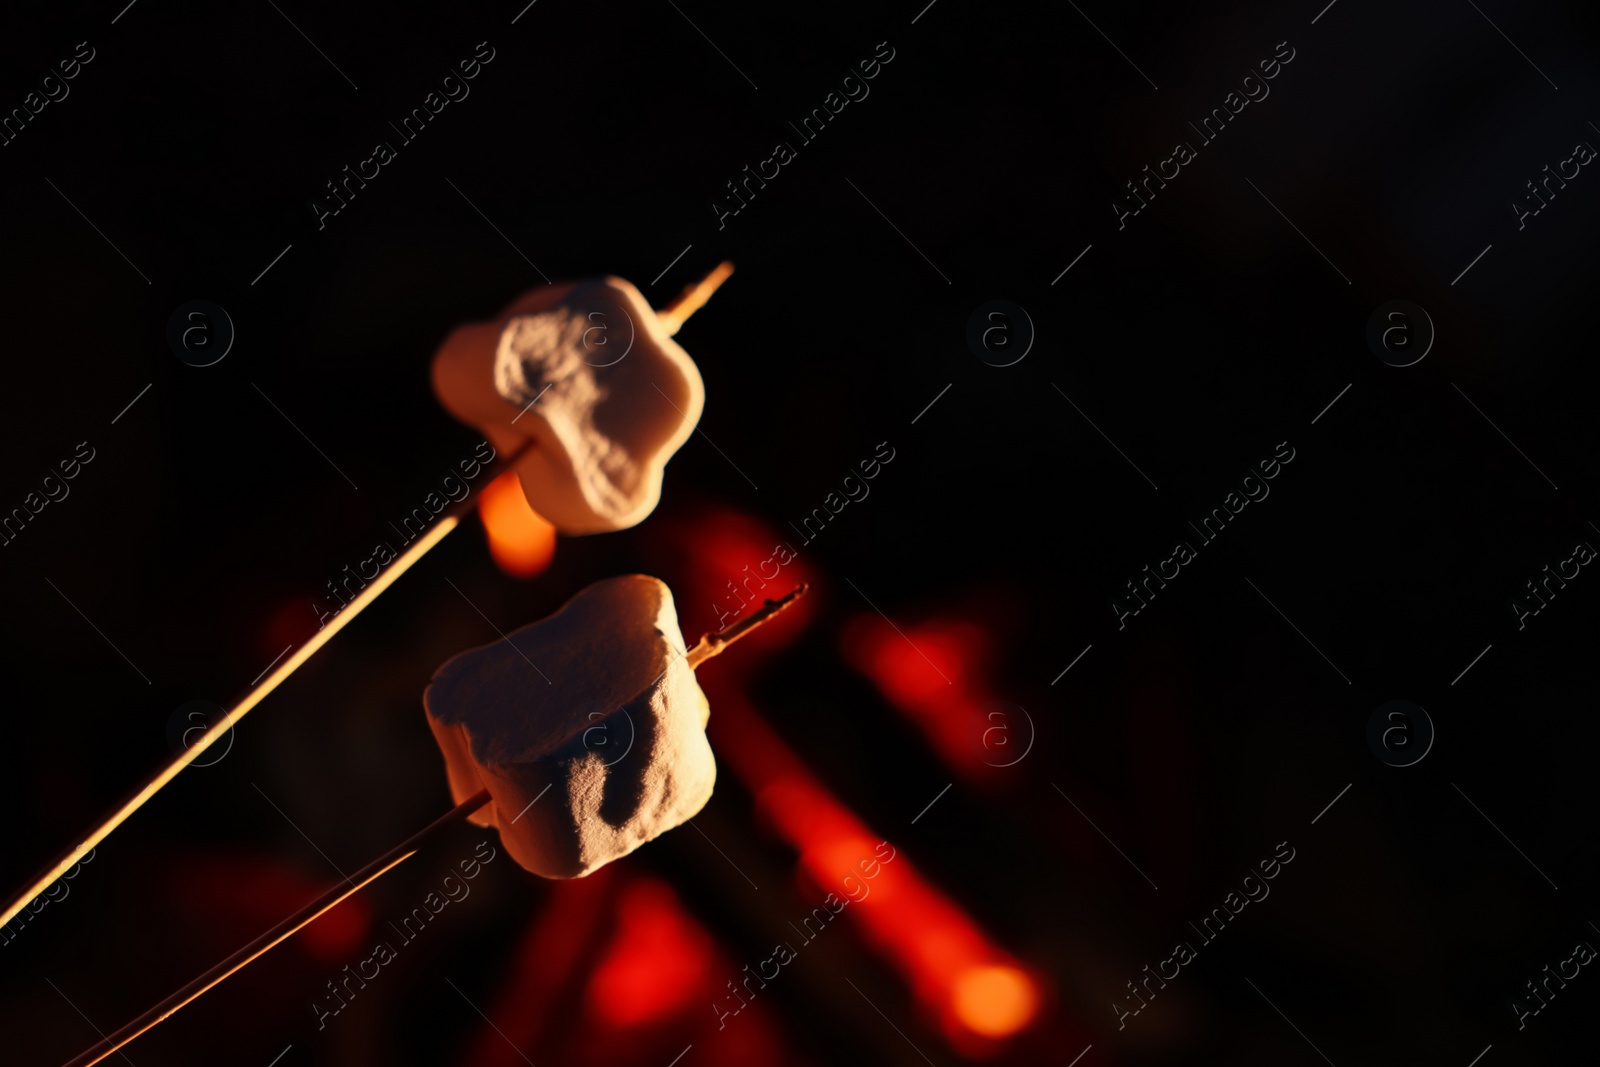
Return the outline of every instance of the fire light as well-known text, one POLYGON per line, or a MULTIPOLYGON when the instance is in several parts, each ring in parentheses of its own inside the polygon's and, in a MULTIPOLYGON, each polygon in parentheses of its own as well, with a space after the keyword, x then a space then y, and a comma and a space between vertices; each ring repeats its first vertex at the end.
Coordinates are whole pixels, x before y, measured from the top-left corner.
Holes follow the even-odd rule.
POLYGON ((1025 973, 1013 967, 989 965, 969 968, 956 976, 953 985, 953 1010, 965 1026, 983 1036, 995 1038, 1005 1037, 1022 1028, 1034 1014, 1037 1006, 1037 994, 1032 982, 1025 973))
POLYGON ((903 975, 923 1007, 938 1021, 951 1045, 964 1054, 981 1055, 996 1041, 1019 1033, 1035 1019, 1040 999, 1036 981, 954 902, 926 880, 904 855, 863 871, 861 862, 872 857, 879 837, 820 782, 734 687, 708 675, 707 688, 715 709, 712 729, 723 736, 717 752, 755 795, 757 811, 800 853, 800 866, 817 887, 844 895, 840 880, 848 875, 871 890, 847 909, 861 927, 863 939, 903 975))
POLYGON ((952 770, 972 784, 982 787, 994 785, 994 768, 1011 755, 996 745, 1017 724, 1003 723, 998 730, 984 712, 995 705, 989 686, 991 641, 981 629, 967 622, 939 617, 899 631, 880 616, 860 614, 844 627, 839 645, 845 661, 868 678, 886 700, 920 730, 952 770))
MULTIPOLYGON (((765 721, 750 701, 746 688, 776 644, 793 638, 807 619, 797 613, 786 630, 746 649, 738 664, 707 674, 701 683, 714 710, 709 727, 720 765, 734 773, 752 793, 759 816, 796 850, 807 891, 849 897, 847 910, 866 944, 901 975, 924 1012, 958 1053, 976 1058, 990 1054, 1036 1021, 1043 1001, 1039 979, 999 945, 955 902, 924 878, 905 854, 880 862, 879 836, 823 783, 765 721)), ((843 644, 846 659, 870 677, 889 701, 924 728, 945 757, 967 777, 981 779, 988 772, 974 727, 986 698, 992 648, 984 632, 961 620, 936 619, 916 628, 914 648, 891 625, 862 620, 848 626, 843 644)), ((783 587, 800 580, 825 584, 808 556, 800 554, 774 577, 772 564, 788 557, 769 545, 787 546, 781 535, 750 516, 716 508, 681 532, 690 559, 686 588, 702 590, 716 612, 744 610, 770 593, 761 583, 783 587)))
POLYGON ((555 527, 529 506, 516 471, 511 469, 498 476, 484 487, 479 496, 479 513, 485 528, 492 557, 501 569, 514 577, 529 578, 541 573, 552 561, 555 549, 555 527))

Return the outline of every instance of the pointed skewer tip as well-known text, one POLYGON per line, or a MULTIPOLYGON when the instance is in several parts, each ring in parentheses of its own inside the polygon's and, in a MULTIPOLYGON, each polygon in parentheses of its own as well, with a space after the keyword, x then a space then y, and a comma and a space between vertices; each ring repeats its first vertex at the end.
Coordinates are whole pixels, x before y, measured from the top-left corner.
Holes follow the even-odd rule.
POLYGON ((745 618, 721 630, 703 635, 697 644, 687 652, 686 657, 691 668, 696 668, 707 660, 718 655, 729 646, 769 621, 784 610, 809 590, 809 583, 802 583, 779 599, 767 599, 760 608, 745 618))
POLYGON ((669 305, 656 313, 667 335, 675 335, 694 313, 706 304, 712 296, 734 271, 734 263, 724 260, 701 279, 688 285, 669 305))

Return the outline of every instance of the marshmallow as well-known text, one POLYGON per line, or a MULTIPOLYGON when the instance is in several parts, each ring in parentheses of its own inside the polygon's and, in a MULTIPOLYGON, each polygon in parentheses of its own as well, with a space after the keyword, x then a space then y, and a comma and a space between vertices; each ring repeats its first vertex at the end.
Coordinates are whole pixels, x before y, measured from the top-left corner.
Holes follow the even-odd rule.
POLYGON ((658 503, 665 463, 693 432, 704 405, 704 386, 692 359, 672 338, 636 288, 621 278, 608 277, 536 289, 506 309, 497 321, 460 326, 447 337, 433 362, 433 384, 439 400, 455 417, 480 429, 502 453, 535 443, 516 468, 529 504, 564 533, 579 534, 623 529, 640 523, 658 503))
POLYGON ((695 816, 709 799, 715 782, 715 764, 705 731, 710 709, 686 656, 670 589, 655 577, 629 575, 598 581, 579 592, 556 615, 513 631, 506 639, 455 656, 437 669, 423 697, 430 727, 443 752, 453 799, 458 804, 486 788, 491 802, 471 817, 476 824, 497 826, 509 853, 524 868, 547 879, 581 877, 695 816))

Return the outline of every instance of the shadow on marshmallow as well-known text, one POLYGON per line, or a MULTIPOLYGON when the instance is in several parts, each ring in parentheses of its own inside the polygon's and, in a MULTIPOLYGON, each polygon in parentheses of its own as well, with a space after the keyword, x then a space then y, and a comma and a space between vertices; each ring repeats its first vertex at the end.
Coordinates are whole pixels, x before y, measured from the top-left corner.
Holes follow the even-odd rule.
POLYGON ((506 308, 496 320, 459 326, 445 340, 433 360, 432 375, 436 397, 453 416, 483 432, 499 452, 510 454, 532 444, 515 466, 529 505, 567 535, 621 530, 641 522, 658 504, 665 464, 693 432, 704 406, 704 386, 695 364, 633 285, 615 276, 536 288, 506 308))
POLYGON ((670 589, 656 578, 630 574, 589 585, 549 618, 521 627, 502 640, 455 656, 437 669, 423 699, 430 726, 444 756, 453 799, 458 804, 486 788, 492 801, 471 817, 476 824, 497 827, 509 853, 525 869, 549 879, 584 876, 695 816, 709 800, 715 783, 715 764, 705 731, 710 709, 686 655, 670 589))

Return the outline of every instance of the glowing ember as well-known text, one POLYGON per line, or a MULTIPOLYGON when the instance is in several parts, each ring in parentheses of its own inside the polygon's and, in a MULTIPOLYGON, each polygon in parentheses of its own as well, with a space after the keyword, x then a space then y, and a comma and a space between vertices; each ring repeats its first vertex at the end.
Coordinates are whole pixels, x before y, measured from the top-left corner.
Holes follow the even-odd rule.
POLYGON ((1037 995, 1032 981, 1020 970, 1007 966, 981 966, 967 969, 956 976, 953 989, 952 1006, 957 1017, 968 1028, 984 1037, 999 1038, 1013 1034, 1025 1026, 1034 1015, 1037 1007, 1037 995))
POLYGON ((528 578, 543 572, 552 561, 556 542, 555 527, 528 505, 517 474, 514 470, 505 472, 485 486, 480 495, 479 513, 485 527, 491 554, 498 566, 513 577, 528 578))
POLYGON ((707 678, 708 690, 719 710, 713 724, 724 762, 753 792, 758 813, 798 850, 802 870, 818 885, 836 889, 842 876, 872 878, 870 894, 849 909, 866 943, 900 972, 928 1013, 939 1021, 946 1036, 957 1050, 979 1052, 983 1043, 1018 1033, 1035 1018, 1038 1000, 1037 983, 956 904, 925 879, 908 858, 901 857, 888 866, 871 863, 877 838, 862 820, 819 781, 756 712, 742 692, 721 679, 707 678))
POLYGON ((622 890, 615 915, 616 933, 597 966, 587 989, 586 1011, 589 1016, 612 1027, 633 1027, 658 1023, 684 1010, 690 1004, 703 1012, 702 993, 707 982, 714 946, 709 933, 684 911, 673 891, 662 881, 642 879, 622 890))

